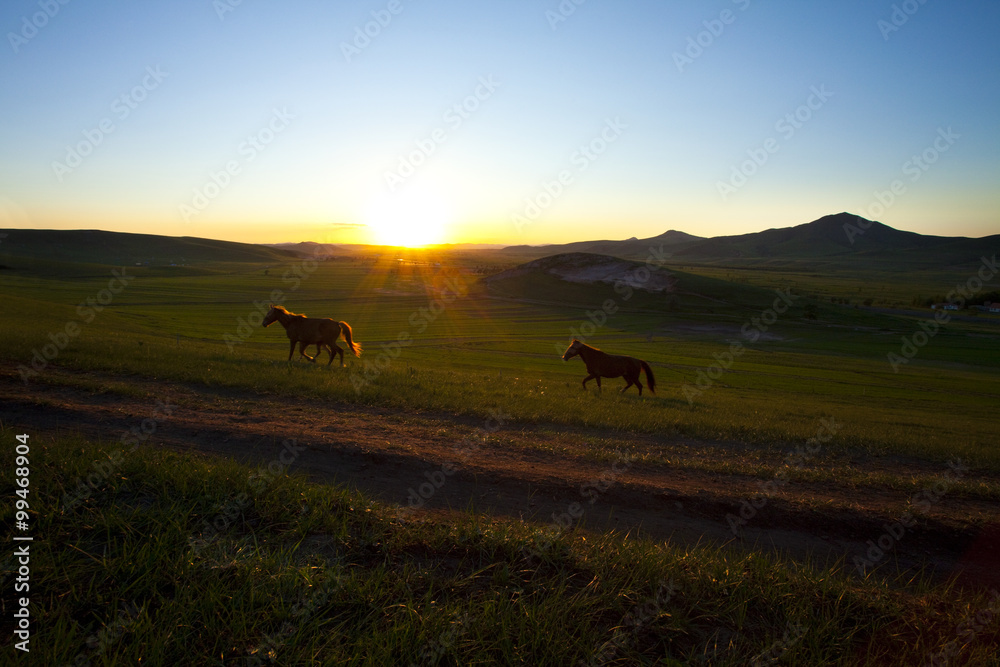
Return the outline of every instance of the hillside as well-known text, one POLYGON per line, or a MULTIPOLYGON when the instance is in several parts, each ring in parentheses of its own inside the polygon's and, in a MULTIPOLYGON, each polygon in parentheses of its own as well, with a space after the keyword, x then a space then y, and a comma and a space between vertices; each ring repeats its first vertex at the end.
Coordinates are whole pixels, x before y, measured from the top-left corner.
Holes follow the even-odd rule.
POLYGON ((338 245, 305 241, 306 242, 267 244, 262 244, 264 247, 273 248, 281 251, 290 252, 302 257, 311 258, 319 256, 328 256, 340 253, 348 252, 348 248, 338 245))
POLYGON ((906 262, 962 263, 978 261, 980 255, 990 246, 996 246, 1000 236, 977 239, 932 236, 903 231, 846 212, 824 217, 812 222, 789 228, 771 229, 760 232, 733 236, 716 237, 678 249, 675 254, 683 258, 798 259, 847 259, 860 260, 880 258, 906 262))
POLYGON ((749 285, 670 269, 652 262, 643 262, 590 253, 563 253, 534 260, 485 278, 482 283, 489 294, 507 298, 564 305, 593 307, 611 298, 618 304, 641 310, 666 311, 685 311, 693 313, 721 310, 759 309, 773 302, 775 295, 773 291, 749 285))
POLYGON ((162 266, 217 262, 252 262, 271 263, 286 262, 299 256, 296 252, 256 245, 192 237, 177 237, 92 230, 46 230, 2 229, 0 234, 6 234, 0 245, 0 263, 15 265, 18 258, 37 260, 92 264, 162 266))
POLYGON ((651 248, 668 252, 707 239, 675 230, 670 230, 658 236, 642 239, 634 237, 626 240, 603 240, 574 242, 563 244, 536 246, 517 245, 504 248, 503 252, 509 256, 536 257, 575 252, 601 254, 632 258, 645 258, 649 253, 651 248))
POLYGON ((677 279, 668 271, 658 267, 649 268, 640 263, 599 254, 576 252, 562 254, 538 259, 489 277, 484 280, 488 284, 500 284, 519 277, 546 274, 570 283, 586 284, 625 285, 650 292, 673 292, 677 279))
POLYGON ((534 247, 516 246, 505 249, 508 253, 525 257, 573 252, 597 252, 635 259, 646 256, 651 248, 661 248, 679 261, 717 264, 778 266, 820 262, 827 267, 835 265, 853 269, 862 266, 883 269, 907 269, 948 266, 977 266, 984 254, 995 253, 1000 246, 1000 235, 979 238, 929 236, 901 230, 848 213, 840 213, 792 227, 771 229, 747 234, 704 238, 673 231, 649 239, 616 241, 592 241, 534 247))

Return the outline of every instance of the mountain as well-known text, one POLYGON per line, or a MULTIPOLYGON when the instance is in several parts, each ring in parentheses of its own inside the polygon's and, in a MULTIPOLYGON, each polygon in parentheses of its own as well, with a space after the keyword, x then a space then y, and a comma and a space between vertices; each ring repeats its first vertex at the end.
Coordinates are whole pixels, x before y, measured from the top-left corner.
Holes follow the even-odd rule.
MULTIPOLYGON (((1000 248, 1000 234, 978 239, 924 235, 901 230, 848 213, 839 213, 797 226, 738 235, 703 238, 672 231, 651 239, 619 241, 593 241, 535 247, 533 253, 547 255, 578 251, 597 252, 640 260, 653 247, 662 247, 675 261, 735 265, 767 264, 771 266, 809 262, 833 263, 854 266, 861 264, 876 265, 880 268, 915 268, 935 266, 976 266, 983 255, 990 256, 1000 248)), ((529 251, 522 245, 506 249, 513 254, 529 255, 529 251)))
POLYGON ((811 260, 829 262, 876 264, 883 268, 894 268, 953 265, 974 265, 979 263, 982 255, 995 252, 1000 246, 1000 234, 978 239, 925 235, 901 230, 848 213, 841 213, 789 228, 771 229, 756 233, 712 238, 677 249, 673 256, 687 260, 723 260, 747 263, 781 260, 811 260))
POLYGON ((102 264, 122 266, 141 264, 163 266, 211 262, 249 262, 278 263, 297 259, 298 255, 290 251, 257 245, 190 237, 175 237, 94 230, 48 230, 2 229, 0 233, 0 255, 6 263, 12 263, 14 258, 92 264, 102 264))
POLYGON ((555 245, 533 246, 508 246, 502 250, 507 255, 536 256, 578 252, 611 255, 622 257, 644 258, 649 255, 651 249, 664 252, 706 239, 679 231, 671 230, 660 235, 644 239, 633 238, 618 241, 610 240, 584 241, 555 245))
POLYGON ((795 256, 800 257, 817 257, 849 253, 891 249, 922 248, 931 246, 938 237, 930 237, 894 229, 881 223, 869 221, 853 214, 841 213, 824 217, 812 222, 790 228, 770 229, 764 231, 740 235, 716 237, 699 243, 689 245, 677 251, 677 255, 688 257, 751 257, 758 258, 795 256))

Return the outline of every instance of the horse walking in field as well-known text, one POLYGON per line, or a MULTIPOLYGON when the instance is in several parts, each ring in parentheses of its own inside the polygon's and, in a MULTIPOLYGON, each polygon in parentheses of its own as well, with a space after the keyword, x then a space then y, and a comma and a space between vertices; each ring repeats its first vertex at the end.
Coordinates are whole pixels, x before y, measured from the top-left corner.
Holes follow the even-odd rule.
POLYGON ((340 356, 341 367, 345 366, 344 359, 344 350, 336 342, 342 334, 350 351, 358 358, 361 353, 361 345, 353 341, 352 329, 346 322, 338 321, 328 318, 309 318, 302 314, 291 313, 281 306, 272 304, 262 323, 264 328, 276 321, 280 322, 285 329, 290 342, 289 361, 291 361, 296 345, 300 345, 300 355, 315 363, 324 348, 330 352, 329 366, 336 356, 340 356), (309 357, 305 352, 306 348, 314 344, 318 346, 316 357, 309 357))
POLYGON ((655 394, 655 379, 651 368, 647 362, 632 357, 621 355, 611 355, 574 339, 562 357, 565 362, 575 356, 579 356, 584 362, 589 374, 583 381, 584 390, 589 380, 596 379, 599 390, 601 386, 601 377, 624 377, 628 384, 619 391, 623 392, 635 384, 641 396, 642 388, 640 380, 640 370, 645 372, 647 384, 650 391, 655 394))

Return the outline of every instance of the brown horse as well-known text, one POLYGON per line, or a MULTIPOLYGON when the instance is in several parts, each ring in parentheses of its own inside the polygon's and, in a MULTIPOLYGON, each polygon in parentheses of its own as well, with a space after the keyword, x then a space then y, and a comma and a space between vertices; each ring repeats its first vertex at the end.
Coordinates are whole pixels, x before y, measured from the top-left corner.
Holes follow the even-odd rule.
POLYGON ((290 341, 289 362, 292 358, 297 342, 300 346, 300 355, 315 363, 324 348, 328 350, 330 354, 328 365, 332 364, 335 356, 339 354, 341 366, 345 366, 344 359, 344 350, 336 342, 342 333, 346 343, 353 354, 358 358, 361 353, 361 345, 353 341, 351 327, 345 322, 339 322, 329 318, 308 318, 303 314, 293 314, 280 305, 270 304, 270 308, 262 323, 263 328, 277 321, 282 324, 290 341), (306 347, 317 344, 317 352, 315 358, 305 354, 306 347))
POLYGON ((579 355, 584 362, 589 374, 583 381, 584 390, 589 379, 596 379, 599 390, 601 386, 601 377, 624 377, 628 384, 619 391, 624 393, 630 386, 635 385, 641 396, 640 370, 644 371, 646 375, 647 385, 650 391, 655 394, 655 379, 651 368, 647 362, 628 356, 607 354, 596 348, 585 344, 574 338, 570 345, 562 357, 564 361, 579 355))

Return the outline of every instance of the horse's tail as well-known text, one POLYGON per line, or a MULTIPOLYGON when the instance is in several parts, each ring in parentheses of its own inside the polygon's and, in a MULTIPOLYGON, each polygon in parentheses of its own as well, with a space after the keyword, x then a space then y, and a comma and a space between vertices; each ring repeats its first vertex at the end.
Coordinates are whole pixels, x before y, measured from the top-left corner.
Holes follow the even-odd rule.
POLYGON ((352 336, 352 330, 348 323, 341 321, 339 324, 342 333, 347 344, 354 356, 360 357, 362 350, 360 343, 354 343, 352 336))
POLYGON ((650 392, 655 393, 655 386, 656 382, 653 373, 652 369, 647 362, 640 360, 640 364, 642 369, 646 374, 647 386, 650 392))

